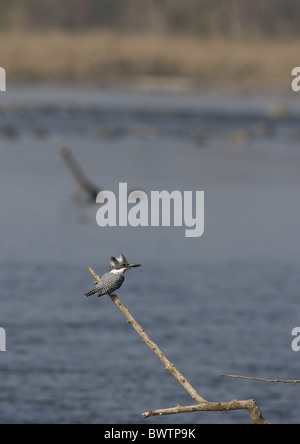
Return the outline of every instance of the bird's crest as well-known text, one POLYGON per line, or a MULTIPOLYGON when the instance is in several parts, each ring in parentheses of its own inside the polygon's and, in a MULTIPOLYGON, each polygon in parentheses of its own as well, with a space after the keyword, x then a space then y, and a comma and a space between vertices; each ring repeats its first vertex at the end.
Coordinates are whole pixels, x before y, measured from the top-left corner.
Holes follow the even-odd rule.
POLYGON ((110 270, 125 268, 128 264, 128 262, 123 254, 122 254, 117 258, 113 256, 111 258, 110 266, 110 270))

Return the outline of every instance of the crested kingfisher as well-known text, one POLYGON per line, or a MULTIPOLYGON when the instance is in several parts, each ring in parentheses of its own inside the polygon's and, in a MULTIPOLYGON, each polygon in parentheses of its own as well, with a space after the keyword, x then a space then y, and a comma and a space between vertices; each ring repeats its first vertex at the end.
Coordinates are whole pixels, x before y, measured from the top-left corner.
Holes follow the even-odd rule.
POLYGON ((85 296, 88 297, 98 293, 98 297, 105 295, 111 295, 122 286, 125 278, 124 274, 128 270, 132 268, 136 268, 142 266, 135 264, 129 264, 127 260, 122 253, 119 258, 111 257, 110 267, 110 271, 103 275, 99 283, 97 283, 94 289, 86 293, 85 296))

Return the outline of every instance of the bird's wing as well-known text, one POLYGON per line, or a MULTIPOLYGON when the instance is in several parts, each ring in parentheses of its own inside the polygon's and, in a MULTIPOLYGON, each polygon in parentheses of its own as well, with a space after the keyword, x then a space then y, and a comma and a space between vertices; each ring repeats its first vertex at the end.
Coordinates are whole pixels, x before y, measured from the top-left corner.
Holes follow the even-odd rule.
POLYGON ((107 273, 102 277, 101 281, 101 285, 102 291, 109 294, 117 290, 121 286, 124 281, 124 276, 121 275, 117 276, 113 274, 109 273, 107 273))

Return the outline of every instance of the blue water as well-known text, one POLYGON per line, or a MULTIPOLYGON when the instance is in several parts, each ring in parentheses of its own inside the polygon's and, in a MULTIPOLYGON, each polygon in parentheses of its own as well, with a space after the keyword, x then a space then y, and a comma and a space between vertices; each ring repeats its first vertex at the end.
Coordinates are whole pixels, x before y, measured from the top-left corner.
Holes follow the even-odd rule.
POLYGON ((192 404, 192 400, 145 345, 108 297, 85 299, 82 294, 91 288, 93 279, 84 268, 91 265, 101 274, 107 271, 110 255, 124 253, 130 261, 143 264, 142 268, 130 271, 118 296, 166 355, 205 398, 212 401, 256 398, 266 419, 274 423, 299 423, 299 386, 232 380, 219 375, 236 374, 266 378, 298 379, 300 354, 291 351, 292 329, 300 324, 299 293, 300 159, 299 106, 294 97, 237 97, 196 94, 164 94, 55 87, 18 87, 0 96, 0 191, 1 215, 0 283, 1 287, 0 324, 7 332, 7 352, 0 354, 0 423, 146 423, 249 423, 248 412, 202 413, 143 419, 141 413, 153 409, 192 404), (68 145, 93 183, 117 193, 119 182, 127 182, 130 189, 155 190, 205 190, 205 233, 202 238, 186 239, 183 228, 99 228, 96 223, 97 206, 84 199, 74 202, 75 182, 56 149, 62 142, 68 145))

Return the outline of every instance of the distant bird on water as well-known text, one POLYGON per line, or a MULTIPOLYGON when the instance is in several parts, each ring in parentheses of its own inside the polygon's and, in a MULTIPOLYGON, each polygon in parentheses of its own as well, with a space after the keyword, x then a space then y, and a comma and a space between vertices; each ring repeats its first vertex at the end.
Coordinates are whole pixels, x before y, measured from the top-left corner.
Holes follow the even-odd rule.
POLYGON ((125 279, 124 275, 126 271, 132 268, 136 268, 142 266, 135 264, 129 264, 127 260, 122 253, 119 258, 111 257, 110 267, 110 271, 102 276, 100 282, 96 285, 94 289, 86 293, 85 296, 88 297, 98 293, 98 297, 105 295, 111 295, 117 290, 121 287, 125 279))

